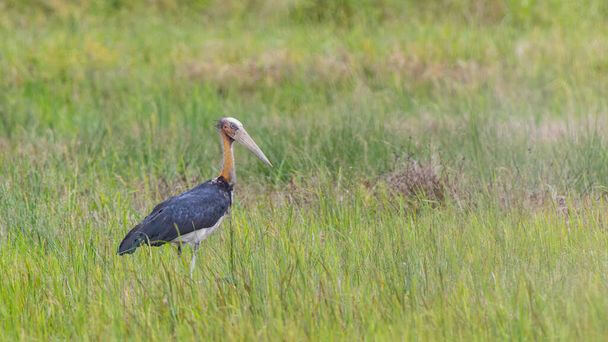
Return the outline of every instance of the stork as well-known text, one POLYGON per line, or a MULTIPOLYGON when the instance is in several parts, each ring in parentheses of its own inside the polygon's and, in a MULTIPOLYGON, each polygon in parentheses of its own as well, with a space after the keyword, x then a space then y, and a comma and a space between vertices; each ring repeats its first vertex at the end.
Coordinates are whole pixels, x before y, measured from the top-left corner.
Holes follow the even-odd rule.
POLYGON ((192 245, 193 253, 190 265, 190 277, 194 270, 197 251, 201 242, 218 229, 224 219, 228 215, 233 199, 233 189, 236 179, 233 149, 233 142, 238 142, 246 147, 268 166, 273 166, 244 128, 241 122, 234 118, 226 117, 219 120, 216 126, 220 135, 223 149, 223 166, 219 176, 203 183, 187 191, 172 197, 155 206, 150 214, 128 232, 118 248, 118 255, 131 254, 141 245, 159 246, 168 243, 176 244, 180 253, 182 244, 192 245))

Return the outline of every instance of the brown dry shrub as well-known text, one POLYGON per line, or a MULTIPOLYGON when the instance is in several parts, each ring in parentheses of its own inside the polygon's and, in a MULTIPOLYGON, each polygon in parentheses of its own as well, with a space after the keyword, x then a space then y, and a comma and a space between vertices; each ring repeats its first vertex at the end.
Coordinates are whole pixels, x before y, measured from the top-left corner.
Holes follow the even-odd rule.
POLYGON ((402 165, 394 171, 386 175, 385 180, 390 192, 396 194, 400 195, 409 200, 422 200, 438 204, 444 201, 446 193, 446 188, 445 183, 440 175, 438 166, 431 163, 421 163, 409 157, 402 165))

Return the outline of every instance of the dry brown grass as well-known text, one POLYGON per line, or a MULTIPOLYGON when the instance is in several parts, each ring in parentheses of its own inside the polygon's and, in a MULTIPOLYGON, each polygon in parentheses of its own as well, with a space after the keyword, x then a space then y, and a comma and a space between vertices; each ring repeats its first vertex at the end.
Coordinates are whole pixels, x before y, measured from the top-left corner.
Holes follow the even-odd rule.
POLYGON ((221 88, 227 88, 233 86, 245 89, 253 89, 258 86, 273 86, 289 78, 293 73, 296 67, 295 63, 286 50, 271 51, 233 63, 216 61, 205 61, 203 58, 192 61, 186 63, 183 72, 186 77, 192 80, 213 84, 221 88))
POLYGON ((329 55, 311 55, 304 58, 298 58, 288 51, 283 49, 266 51, 259 55, 248 57, 236 62, 215 61, 211 58, 203 57, 183 63, 181 67, 182 75, 191 80, 212 84, 221 88, 235 87, 245 90, 252 90, 259 86, 272 87, 294 79, 321 84, 342 82, 353 76, 358 69, 353 62, 353 58, 348 52, 344 51, 329 55))
POLYGON ((383 61, 372 66, 378 76, 384 76, 393 75, 393 77, 398 77, 399 82, 416 84, 425 83, 439 83, 450 86, 467 87, 476 87, 481 85, 493 74, 494 70, 488 66, 483 65, 476 61, 470 60, 457 60, 456 62, 436 61, 413 54, 407 53, 400 49, 394 49, 390 55, 383 61))
POLYGON ((420 200, 437 204, 444 201, 446 194, 446 187, 444 179, 441 178, 439 166, 433 163, 422 163, 409 157, 405 162, 404 162, 395 170, 385 176, 383 180, 391 193, 397 194, 409 200, 420 200))
POLYGON ((393 50, 390 54, 376 58, 370 58, 363 55, 357 55, 344 49, 340 49, 329 54, 312 54, 300 56, 284 49, 277 49, 231 62, 207 55, 185 61, 175 62, 182 76, 190 80, 212 84, 220 88, 234 87, 245 90, 251 90, 261 86, 269 87, 276 86, 288 81, 296 81, 323 84, 333 84, 360 79, 392 80, 398 86, 412 86, 427 83, 445 87, 474 88, 483 84, 496 72, 495 68, 482 65, 476 61, 459 60, 455 62, 435 61, 397 49, 393 50))

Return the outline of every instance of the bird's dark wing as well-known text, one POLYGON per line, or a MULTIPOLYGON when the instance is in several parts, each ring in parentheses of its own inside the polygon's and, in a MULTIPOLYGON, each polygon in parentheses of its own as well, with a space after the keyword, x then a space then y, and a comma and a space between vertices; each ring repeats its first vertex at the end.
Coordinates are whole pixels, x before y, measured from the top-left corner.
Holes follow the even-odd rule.
POLYGON ((227 212, 231 204, 231 187, 216 181, 210 181, 200 185, 193 189, 167 200, 156 206, 146 218, 129 232, 119 247, 119 254, 132 253, 140 244, 145 243, 156 246, 172 241, 178 237, 200 229, 209 228, 215 225, 227 212))

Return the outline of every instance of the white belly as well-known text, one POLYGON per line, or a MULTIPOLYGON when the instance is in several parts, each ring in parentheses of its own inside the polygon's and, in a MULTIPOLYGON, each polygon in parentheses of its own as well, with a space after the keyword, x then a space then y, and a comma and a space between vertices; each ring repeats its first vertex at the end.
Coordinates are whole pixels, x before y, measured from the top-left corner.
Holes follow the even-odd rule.
POLYGON ((194 245, 199 243, 205 239, 215 231, 219 227, 226 216, 226 215, 220 218, 214 226, 207 228, 200 229, 187 234, 182 235, 175 239, 171 241, 171 243, 178 244, 182 243, 183 244, 190 244, 194 245))

